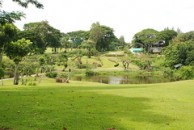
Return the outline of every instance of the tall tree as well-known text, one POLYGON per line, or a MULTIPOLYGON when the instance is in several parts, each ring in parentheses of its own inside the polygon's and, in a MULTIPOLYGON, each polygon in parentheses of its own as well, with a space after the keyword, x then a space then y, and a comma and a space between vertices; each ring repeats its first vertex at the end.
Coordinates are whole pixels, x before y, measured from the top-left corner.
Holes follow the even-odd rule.
POLYGON ((63 48, 65 48, 65 51, 68 50, 66 49, 71 47, 71 44, 70 39, 68 34, 63 34, 63 35, 60 41, 63 48))
POLYGON ((15 39, 18 29, 13 24, 9 23, 4 23, 6 24, 0 24, 0 65, 2 62, 3 54, 5 50, 5 49, 10 42, 15 39))
POLYGON ((60 41, 62 36, 61 32, 59 30, 52 27, 51 26, 49 33, 48 32, 46 38, 47 36, 47 40, 48 46, 53 48, 55 53, 57 52, 57 48, 59 48, 63 45, 61 45, 61 41, 60 41))
POLYGON ((76 48, 81 45, 81 44, 84 40, 88 40, 89 36, 89 31, 84 31, 80 30, 78 31, 68 32, 67 34, 69 38, 68 40, 72 41, 71 42, 71 44, 74 44, 71 46, 76 48))
POLYGON ((119 41, 119 46, 122 48, 120 49, 125 49, 123 48, 127 45, 126 44, 124 36, 122 36, 118 39, 119 41))
POLYGON ((93 23, 91 26, 90 32, 89 39, 94 41, 96 43, 102 38, 103 34, 100 23, 98 21, 97 23, 93 23))
POLYGON ((97 22, 98 23, 93 23, 91 27, 90 33, 90 37, 88 38, 93 41, 94 41, 96 48, 99 51, 108 51, 110 48, 109 47, 112 41, 113 41, 117 38, 116 37, 114 34, 114 30, 112 28, 105 26, 101 25, 97 22))
POLYGON ((18 41, 9 43, 6 49, 6 54, 9 58, 13 60, 15 64, 14 79, 14 80, 13 84, 16 85, 18 85, 19 81, 19 76, 18 71, 19 63, 22 61, 23 57, 24 57, 30 52, 31 48, 32 47, 30 47, 32 43, 29 41, 31 40, 21 39, 19 40, 18 41))
POLYGON ((5 72, 4 74, 4 69, 0 67, 0 79, 2 83, 2 87, 3 85, 3 79, 5 72))
POLYGON ((153 29, 145 29, 135 34, 133 38, 132 43, 134 47, 143 47, 147 53, 148 51, 149 53, 151 45, 159 40, 158 38, 158 34, 159 32, 153 29))
MULTIPOLYGON (((46 49, 46 47, 50 46, 51 47, 55 48, 55 49, 61 46, 61 41, 60 43, 61 36, 62 36, 60 31, 49 25, 48 21, 41 21, 43 22, 39 22, 29 23, 24 25, 24 30, 30 32, 31 32, 32 35, 30 36, 31 38, 34 37, 34 33, 35 35, 41 42, 40 45, 41 43, 40 47, 44 47, 40 50, 42 51, 46 49)), ((34 39, 35 38, 31 39, 33 43, 35 43, 39 48, 39 42, 35 41, 37 40, 36 38, 34 39)))

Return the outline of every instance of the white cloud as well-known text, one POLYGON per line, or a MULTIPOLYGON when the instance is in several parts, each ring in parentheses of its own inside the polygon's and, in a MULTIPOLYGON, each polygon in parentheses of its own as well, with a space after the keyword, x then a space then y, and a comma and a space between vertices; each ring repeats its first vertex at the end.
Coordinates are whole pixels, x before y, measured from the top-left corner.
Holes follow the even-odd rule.
POLYGON ((16 23, 20 28, 25 23, 46 20, 48 20, 51 25, 59 29, 64 32, 79 30, 89 30, 92 23, 99 21, 103 25, 109 26, 115 30, 115 34, 119 37, 124 34, 126 40, 130 41, 133 35, 143 29, 148 28, 153 28, 159 31, 167 27, 179 28, 183 31, 189 31, 194 29, 194 18, 192 14, 194 11, 194 0, 54 0, 38 0, 44 4, 44 10, 39 10, 32 6, 26 9, 21 8, 10 0, 6 0, 3 4, 4 9, 9 11, 12 10, 21 10, 26 13, 27 18, 21 21, 16 23))

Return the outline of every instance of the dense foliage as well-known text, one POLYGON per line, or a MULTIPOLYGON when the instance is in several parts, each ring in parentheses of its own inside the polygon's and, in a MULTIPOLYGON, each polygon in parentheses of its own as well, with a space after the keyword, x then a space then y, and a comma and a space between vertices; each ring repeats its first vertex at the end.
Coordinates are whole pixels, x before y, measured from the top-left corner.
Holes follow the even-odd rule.
POLYGON ((176 37, 171 44, 167 47, 166 48, 164 52, 165 58, 166 56, 165 62, 166 60, 166 66, 172 67, 173 68, 175 64, 190 65, 194 65, 194 32, 189 32, 187 33, 181 34, 176 37))
POLYGON ((6 54, 9 58, 13 60, 15 64, 14 79, 14 85, 17 85, 19 81, 19 77, 18 70, 19 64, 26 55, 30 52, 31 48, 31 43, 30 41, 23 38, 24 39, 17 40, 19 41, 9 43, 6 49, 6 54))
POLYGON ((21 37, 24 37, 31 40, 36 51, 36 53, 44 53, 47 47, 53 47, 56 53, 56 48, 57 48, 61 47, 61 43, 60 40, 62 35, 60 31, 49 25, 50 24, 46 21, 41 21, 43 22, 39 22, 29 23, 24 25, 24 31, 20 33, 21 37))
POLYGON ((114 34, 114 30, 112 28, 105 26, 99 24, 101 23, 93 23, 91 27, 89 38, 90 40, 94 41, 96 49, 97 50, 101 52, 105 51, 109 51, 110 49, 110 47, 111 43, 115 41, 116 40, 117 40, 116 36, 114 34))
POLYGON ((4 24, 0 24, 0 64, 2 63, 3 55, 5 50, 7 46, 11 41, 15 40, 17 33, 18 30, 17 30, 16 26, 10 23, 6 23, 4 24))
POLYGON ((158 33, 159 32, 153 29, 144 29, 146 30, 142 30, 142 31, 137 33, 134 35, 132 43, 134 47, 143 47, 147 53, 150 49, 151 45, 151 44, 157 42, 158 40, 158 36, 157 38, 158 33))
POLYGON ((151 52, 151 48, 153 44, 158 43, 156 42, 164 41, 165 45, 162 46, 168 46, 169 42, 175 37, 177 36, 177 32, 172 29, 169 29, 167 28, 162 31, 160 31, 160 32, 153 29, 145 29, 135 34, 133 38, 132 43, 133 47, 138 47, 138 48, 140 47, 145 49, 145 52, 151 52))

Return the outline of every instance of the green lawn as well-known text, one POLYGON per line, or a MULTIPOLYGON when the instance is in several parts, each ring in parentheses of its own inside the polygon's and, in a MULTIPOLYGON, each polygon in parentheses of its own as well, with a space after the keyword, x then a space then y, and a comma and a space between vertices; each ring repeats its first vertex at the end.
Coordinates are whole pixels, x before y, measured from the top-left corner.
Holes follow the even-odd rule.
POLYGON ((171 83, 154 84, 146 85, 143 84, 139 85, 110 85, 94 83, 72 81, 68 84, 57 84, 51 79, 47 79, 45 83, 41 83, 34 87, 26 86, 17 86, 19 87, 11 86, 11 81, 4 81, 5 86, 0 86, 0 130, 65 130, 65 128, 68 130, 144 130, 194 130, 194 80, 183 81, 171 83))

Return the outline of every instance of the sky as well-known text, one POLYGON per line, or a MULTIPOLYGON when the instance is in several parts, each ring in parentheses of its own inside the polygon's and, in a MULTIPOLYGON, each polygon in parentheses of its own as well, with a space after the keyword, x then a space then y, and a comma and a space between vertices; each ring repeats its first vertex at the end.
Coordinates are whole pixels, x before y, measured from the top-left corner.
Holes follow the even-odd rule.
POLYGON ((167 27, 176 29, 179 28, 182 32, 186 32, 194 30, 194 0, 37 0, 44 5, 44 9, 38 9, 31 5, 26 9, 19 6, 11 0, 3 0, 3 5, 1 9, 8 11, 22 11, 26 14, 26 18, 19 21, 14 24, 21 29, 25 23, 35 22, 39 22, 44 20, 48 21, 50 25, 56 28, 65 33, 73 31, 84 30, 90 30, 92 23, 98 22, 103 25, 113 28, 114 32, 117 37, 124 36, 126 42, 130 42, 135 34, 145 29, 150 28, 160 31, 167 27))

